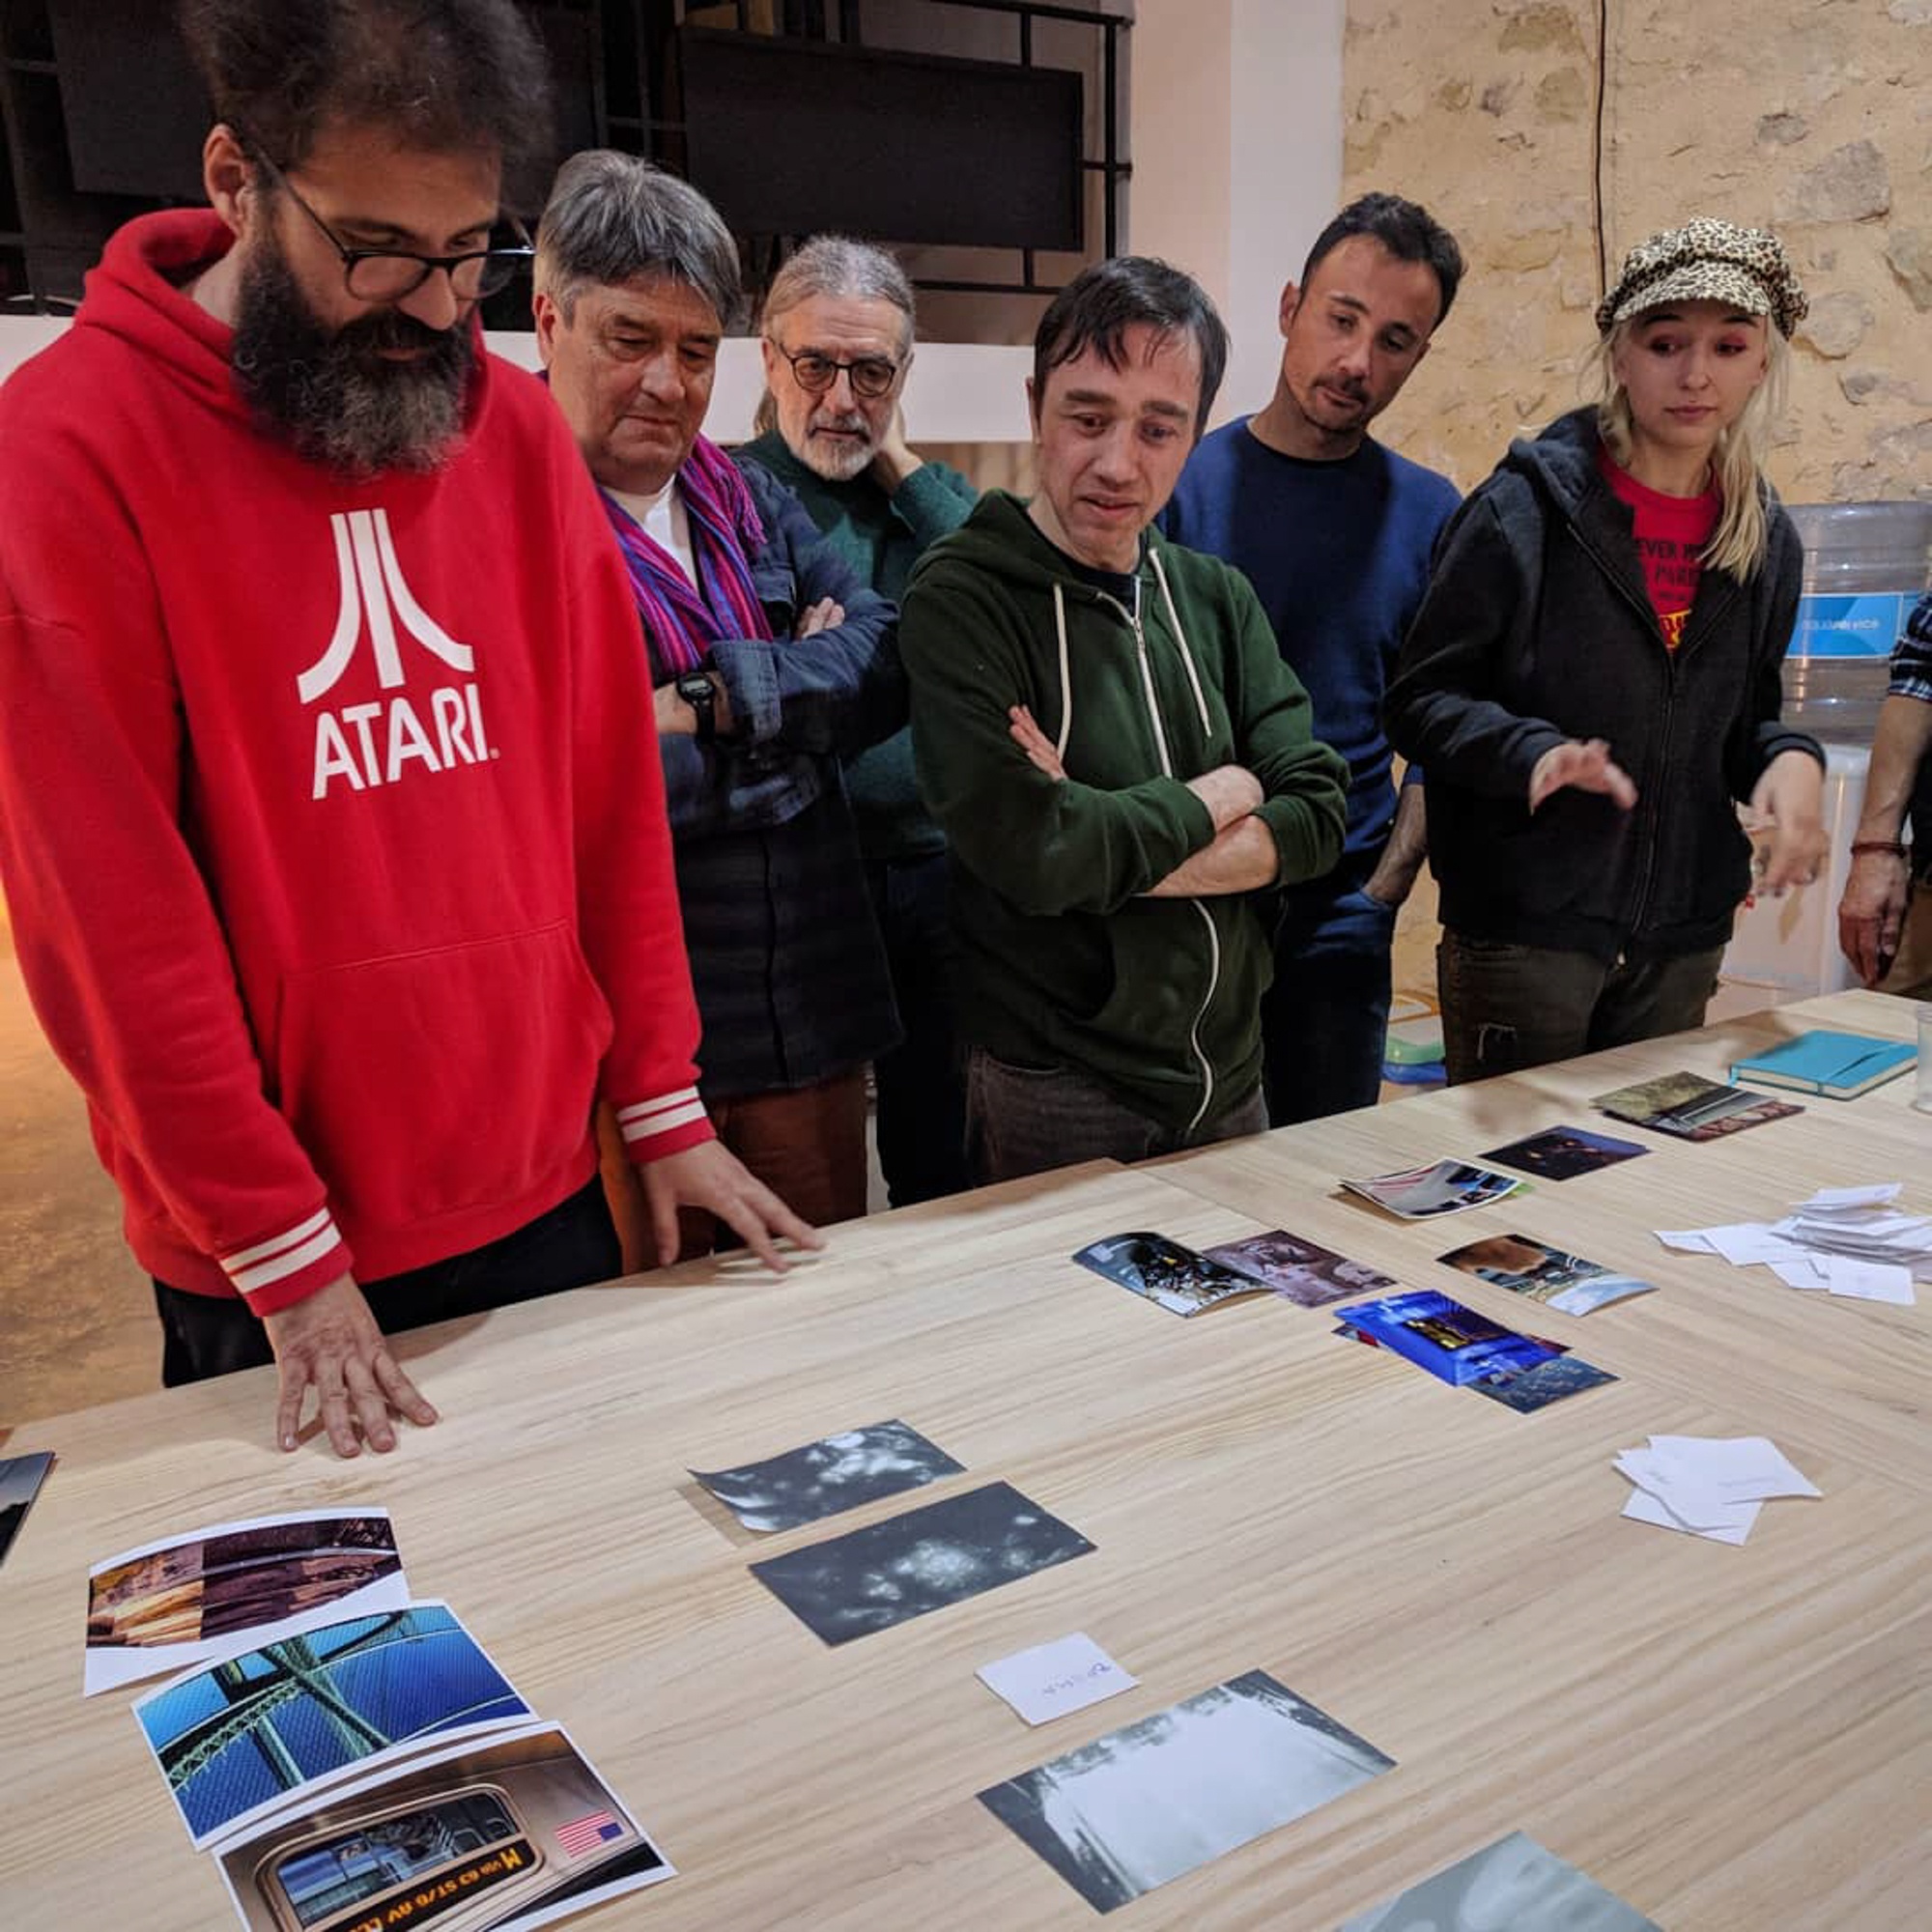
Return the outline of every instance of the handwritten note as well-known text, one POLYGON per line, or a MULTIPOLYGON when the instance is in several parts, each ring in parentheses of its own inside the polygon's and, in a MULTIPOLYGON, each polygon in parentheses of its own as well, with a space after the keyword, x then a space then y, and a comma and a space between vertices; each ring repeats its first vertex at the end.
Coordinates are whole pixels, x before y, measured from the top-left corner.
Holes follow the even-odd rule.
POLYGON ((1037 1725, 1136 1687, 1138 1682, 1084 1634, 1075 1634, 1009 1656, 980 1668, 977 1676, 1030 1724, 1037 1725))

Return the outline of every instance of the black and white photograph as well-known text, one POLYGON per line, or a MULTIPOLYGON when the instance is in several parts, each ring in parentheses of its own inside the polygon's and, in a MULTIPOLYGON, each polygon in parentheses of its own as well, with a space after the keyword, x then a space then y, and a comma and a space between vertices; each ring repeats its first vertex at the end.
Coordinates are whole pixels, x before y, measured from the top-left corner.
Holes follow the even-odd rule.
POLYGON ((1258 1669, 1202 1693, 979 1794, 980 1802, 1100 1912, 1109 1912, 1316 1808, 1394 1767, 1394 1760, 1258 1669))
POLYGON ((53 1461, 51 1452, 42 1452, 0 1460, 0 1560, 4 1558, 53 1461))
POLYGON ((1659 1925, 1521 1833, 1514 1833, 1347 1922, 1337 1932, 1519 1932, 1519 1928, 1548 1928, 1553 1932, 1660 1932, 1659 1925))
POLYGON ((1300 1307, 1317 1308, 1352 1296, 1396 1288, 1396 1280, 1366 1264, 1356 1262, 1286 1230, 1277 1230, 1206 1250, 1206 1258, 1248 1275, 1300 1307))
POLYGON ((750 1565, 753 1574, 827 1644, 837 1645, 937 1610, 1093 1551, 1094 1544, 1005 1483, 997 1483, 901 1514, 848 1534, 750 1565))
POLYGON ((965 1466, 901 1420, 894 1419, 832 1435, 757 1463, 724 1470, 689 1472, 728 1509, 747 1529, 776 1532, 831 1517, 873 1500, 928 1485, 943 1476, 962 1473, 965 1466))

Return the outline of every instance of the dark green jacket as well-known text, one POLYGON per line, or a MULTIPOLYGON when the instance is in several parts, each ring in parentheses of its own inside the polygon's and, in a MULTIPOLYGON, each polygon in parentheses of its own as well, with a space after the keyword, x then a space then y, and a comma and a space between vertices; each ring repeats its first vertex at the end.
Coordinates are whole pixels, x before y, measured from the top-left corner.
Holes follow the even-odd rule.
MULTIPOLYGON (((776 429, 736 450, 736 461, 758 465, 796 495, 828 544, 867 586, 893 603, 900 602, 912 569, 926 547, 963 523, 979 495, 967 478, 943 463, 925 462, 891 495, 867 473, 842 483, 826 480, 799 460, 776 429)), ((849 759, 845 772, 847 792, 866 856, 872 864, 935 855, 944 849, 944 838, 919 800, 909 731, 903 730, 849 759)))
POLYGON ((1161 1125, 1185 1131, 1249 1096, 1261 1077, 1259 1002, 1272 976, 1271 946, 1257 895, 1158 899, 1143 895, 1213 838, 1212 816, 1184 781, 1224 764, 1243 764, 1261 781, 1284 885, 1326 873, 1340 856, 1345 814, 1343 760, 1312 738, 1309 705, 1248 582, 1225 563, 1150 535, 1138 575, 1140 615, 1077 577, 1010 495, 989 492, 961 530, 931 548, 915 571, 901 615, 900 647, 911 684, 914 740, 922 791, 952 846, 955 923, 963 956, 964 1036, 1004 1060, 1082 1068, 1161 1125), (1035 769, 1009 735, 1009 708, 1019 703, 1061 749, 1065 781, 1035 769))

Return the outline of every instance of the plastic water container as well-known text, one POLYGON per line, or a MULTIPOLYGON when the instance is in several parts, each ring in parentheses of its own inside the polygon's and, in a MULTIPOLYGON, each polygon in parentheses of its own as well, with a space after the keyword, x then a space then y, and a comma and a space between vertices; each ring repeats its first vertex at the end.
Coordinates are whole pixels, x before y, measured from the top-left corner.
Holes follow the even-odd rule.
POLYGON ((1932 502, 1897 501, 1789 505, 1804 552, 1801 600, 1796 627, 1784 664, 1785 715, 1791 723, 1824 741, 1869 747, 1888 678, 1889 654, 1912 606, 1932 580, 1932 502))

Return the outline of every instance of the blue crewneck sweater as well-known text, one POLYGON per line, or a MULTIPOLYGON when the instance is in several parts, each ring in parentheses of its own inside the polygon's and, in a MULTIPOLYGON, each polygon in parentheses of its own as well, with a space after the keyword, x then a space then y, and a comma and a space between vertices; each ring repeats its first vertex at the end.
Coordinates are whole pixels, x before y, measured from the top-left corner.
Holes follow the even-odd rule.
POLYGON ((1390 746, 1382 725, 1382 699, 1405 635, 1426 592, 1435 540, 1461 498, 1450 480, 1368 440, 1349 458, 1323 462, 1290 457, 1268 448, 1252 434, 1245 416, 1208 435, 1194 451, 1159 524, 1170 538, 1231 562, 1253 582, 1286 659, 1310 694, 1316 736, 1341 753, 1350 767, 1346 853, 1375 852, 1385 841, 1394 810, 1390 746))

